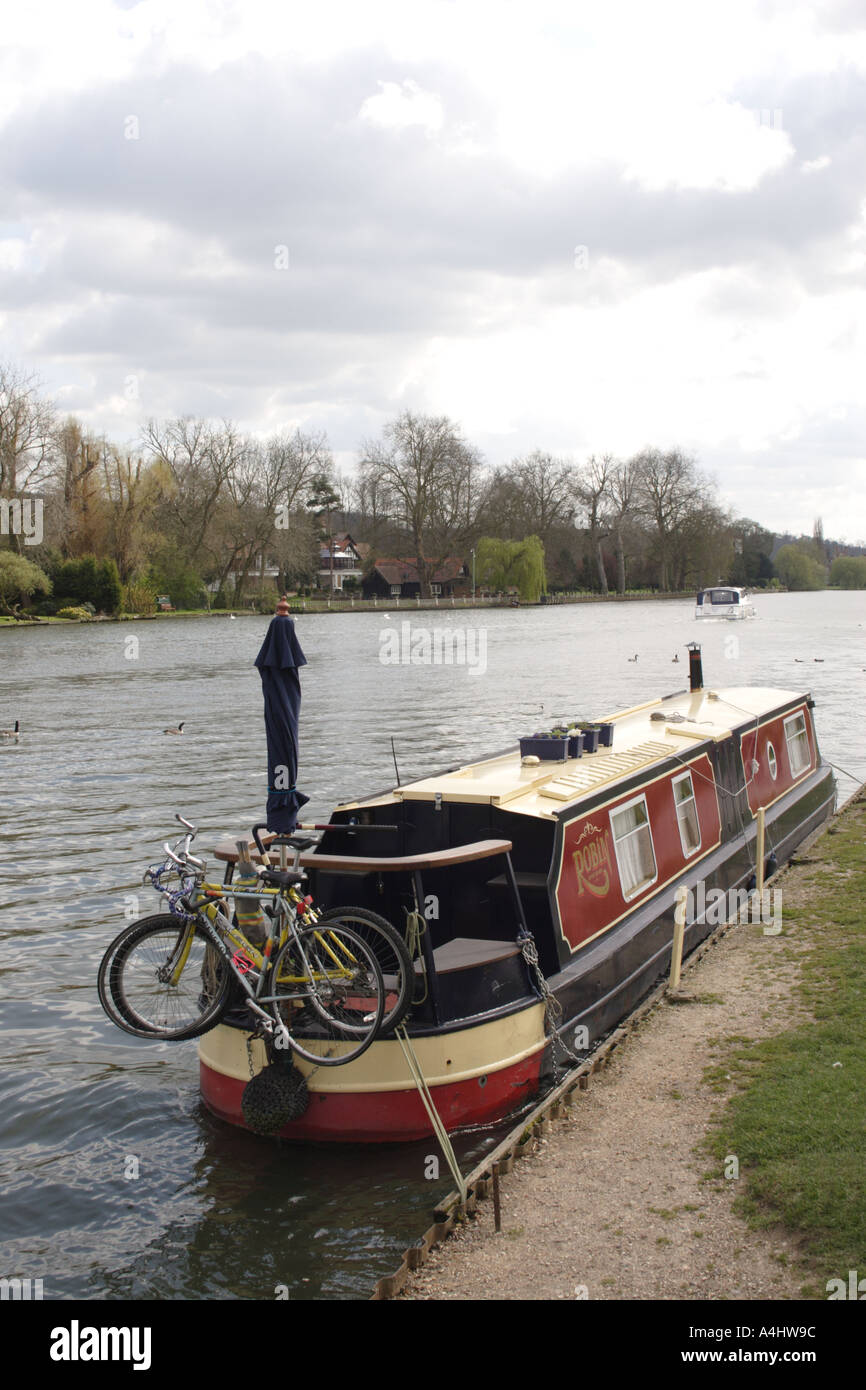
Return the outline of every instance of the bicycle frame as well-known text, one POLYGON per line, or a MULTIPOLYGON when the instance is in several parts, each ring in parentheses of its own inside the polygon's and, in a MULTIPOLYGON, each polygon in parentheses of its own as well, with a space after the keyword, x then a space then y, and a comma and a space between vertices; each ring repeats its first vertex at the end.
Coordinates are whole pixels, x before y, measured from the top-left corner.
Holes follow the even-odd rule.
MULTIPOLYGON (((221 896, 217 901, 207 895, 203 901, 190 901, 189 906, 193 914, 180 941, 177 959, 171 963, 168 978, 176 984, 188 959, 196 924, 203 928, 217 952, 231 970, 247 997, 247 1006, 267 1024, 270 1032, 285 1039, 277 1046, 290 1047, 288 1029, 263 1009, 262 1004, 302 1001, 319 996, 317 983, 332 979, 334 974, 350 977, 351 971, 326 938, 327 934, 316 932, 316 939, 334 963, 334 971, 324 976, 312 968, 296 926, 289 911, 284 890, 257 889, 256 896, 276 897, 282 924, 278 935, 270 931, 260 951, 222 911, 224 886, 201 882, 199 893, 208 895, 218 890, 221 896), (296 993, 268 994, 264 992, 272 972, 272 960, 275 944, 279 952, 292 936, 306 971, 306 976, 282 977, 283 983, 302 987, 296 993), (251 962, 246 970, 240 968, 237 958, 242 951, 251 962), (250 984, 248 976, 255 973, 255 988, 250 984), (238 949, 232 952, 229 942, 238 949)), ((354 957, 343 947, 344 952, 354 961, 354 957)), ((295 893, 298 903, 303 901, 295 893)))
POLYGON ((226 899, 231 890, 225 885, 205 881, 206 864, 189 850, 197 829, 177 813, 176 818, 189 832, 178 839, 173 850, 166 841, 163 847, 167 858, 164 864, 150 867, 143 877, 167 898, 170 912, 185 924, 179 933, 176 948, 159 973, 165 983, 177 985, 188 962, 197 926, 201 927, 213 948, 231 971, 246 997, 246 1006, 258 1017, 260 1029, 270 1035, 278 1049, 291 1049, 290 1033, 284 1022, 269 1013, 261 1006, 313 1000, 323 1009, 319 984, 332 985, 336 978, 350 979, 358 962, 347 943, 330 932, 315 929, 320 915, 293 885, 275 887, 259 883, 252 892, 254 897, 273 899, 275 908, 264 944, 260 950, 233 921, 226 899), (298 986, 298 991, 266 992, 273 973, 272 961, 292 938, 306 974, 279 977, 281 986, 298 986), (312 966, 297 925, 298 917, 305 928, 314 932, 314 940, 334 965, 316 970, 312 966), (178 891, 169 891, 162 880, 174 865, 182 884, 178 891))

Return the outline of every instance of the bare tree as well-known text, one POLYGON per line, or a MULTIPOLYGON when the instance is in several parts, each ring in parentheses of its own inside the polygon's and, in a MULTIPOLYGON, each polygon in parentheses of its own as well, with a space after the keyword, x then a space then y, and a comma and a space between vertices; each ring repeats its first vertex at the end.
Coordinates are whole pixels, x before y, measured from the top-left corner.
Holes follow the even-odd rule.
POLYGON ((55 502, 62 502, 57 520, 60 536, 60 549, 65 557, 74 557, 95 553, 102 548, 107 526, 103 494, 100 482, 100 468, 105 465, 110 449, 107 441, 85 433, 76 417, 68 416, 55 432, 55 476, 57 487, 55 502))
POLYGON ((638 479, 638 471, 633 459, 614 465, 608 483, 608 492, 610 524, 615 546, 617 571, 617 592, 624 596, 626 585, 626 538, 635 514, 638 479))
POLYGON ((382 441, 366 445, 360 473, 368 489, 374 487, 390 518, 406 531, 411 540, 423 596, 430 596, 433 575, 450 553, 463 544, 474 526, 474 511, 481 497, 478 482, 481 459, 476 450, 464 440, 457 426, 447 418, 417 415, 407 411, 384 428, 382 441))
POLYGON ((590 547, 595 561, 602 594, 608 594, 608 583, 603 559, 602 542, 611 533, 606 513, 609 485, 615 469, 615 462, 611 454, 604 454, 600 458, 593 454, 581 470, 577 487, 577 493, 585 513, 590 547))
MULTIPOLYGON (((292 435, 274 435, 263 446, 247 440, 247 448, 239 454, 236 466, 225 485, 233 516, 234 557, 241 556, 235 589, 236 599, 240 599, 258 556, 263 570, 277 535, 299 525, 305 504, 302 493, 319 477, 330 478, 334 466, 325 435, 307 436, 297 431, 292 435)), ((302 549, 306 549, 307 527, 301 523, 299 539, 302 549)), ((229 572, 224 567, 223 581, 229 572)))
POLYGON ((111 539, 111 546, 121 580, 127 584, 146 556, 152 539, 147 527, 166 488, 167 470, 164 462, 154 462, 147 468, 141 456, 133 462, 130 455, 123 456, 117 449, 108 449, 103 460, 104 489, 111 539))
POLYGON ((676 448, 664 453, 656 449, 646 449, 632 460, 638 471, 638 486, 639 510, 653 531, 659 589, 664 592, 669 591, 673 582, 678 538, 686 518, 706 501, 707 483, 698 476, 694 460, 676 448))
POLYGON ((40 383, 38 377, 10 363, 0 363, 0 495, 13 497, 42 486, 49 480, 53 468, 55 439, 53 406, 40 395, 40 383))
POLYGON ((144 431, 143 443, 154 459, 163 463, 168 471, 163 510, 166 532, 170 529, 181 552, 195 566, 207 552, 206 539, 217 508, 247 445, 234 424, 228 421, 215 425, 203 419, 183 417, 161 426, 151 420, 144 431))
POLYGON ((505 539, 521 540, 531 535, 539 536, 547 551, 554 533, 572 525, 577 502, 577 483, 574 465, 542 450, 535 450, 526 457, 515 459, 509 467, 496 469, 487 485, 482 511, 482 523, 485 533, 505 539))

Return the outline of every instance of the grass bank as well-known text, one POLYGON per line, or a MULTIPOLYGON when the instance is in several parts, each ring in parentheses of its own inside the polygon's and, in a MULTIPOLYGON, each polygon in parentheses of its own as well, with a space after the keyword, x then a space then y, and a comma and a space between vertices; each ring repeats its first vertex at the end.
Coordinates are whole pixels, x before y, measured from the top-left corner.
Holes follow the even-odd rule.
POLYGON ((796 875, 782 879, 782 922, 792 955, 799 959, 799 1001, 811 1020, 761 1042, 739 1041, 722 1061, 706 1073, 706 1079, 721 1089, 736 1085, 709 1145, 719 1160, 735 1154, 746 1189, 736 1205, 754 1228, 785 1227, 797 1238, 808 1279, 801 1292, 807 1297, 828 1298, 827 1280, 847 1280, 851 1269, 866 1280, 866 792, 863 788, 804 857, 796 875))

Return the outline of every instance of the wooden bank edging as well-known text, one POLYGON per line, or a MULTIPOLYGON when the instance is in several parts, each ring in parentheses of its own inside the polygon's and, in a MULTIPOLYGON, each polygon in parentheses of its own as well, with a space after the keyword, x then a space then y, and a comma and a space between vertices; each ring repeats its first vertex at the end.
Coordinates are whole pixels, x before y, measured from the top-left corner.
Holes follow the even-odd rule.
MULTIPOLYGON (((465 1178, 467 1199, 464 1205, 459 1192, 452 1192, 433 1210, 434 1221, 416 1244, 405 1251, 399 1268, 391 1275, 384 1276, 377 1281, 371 1299, 377 1301, 393 1298, 404 1288, 411 1274, 423 1266, 432 1250, 446 1239, 468 1215, 474 1214, 478 1202, 493 1193, 495 1165, 496 1179, 509 1173, 517 1160, 537 1150, 539 1140, 550 1130, 553 1121, 568 1115, 576 1092, 588 1091, 590 1075, 606 1067, 615 1050, 640 1023, 662 1002, 670 989, 666 980, 647 996, 618 1028, 582 1063, 567 1074, 465 1178)), ((791 860, 773 875, 774 886, 800 861, 804 853, 833 826, 863 796, 866 784, 862 784, 829 820, 799 846, 791 860)), ((690 971, 739 921, 732 919, 720 925, 681 964, 683 972, 690 971)))

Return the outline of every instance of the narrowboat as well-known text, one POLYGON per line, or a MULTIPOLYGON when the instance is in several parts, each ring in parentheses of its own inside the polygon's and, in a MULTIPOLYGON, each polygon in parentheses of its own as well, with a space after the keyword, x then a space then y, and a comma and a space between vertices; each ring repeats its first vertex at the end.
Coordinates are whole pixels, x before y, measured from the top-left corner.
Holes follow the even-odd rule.
POLYGON ((740 620, 756 616, 752 597, 746 589, 732 586, 717 586, 699 590, 696 597, 695 617, 703 619, 710 618, 722 618, 730 620, 740 620))
MULTIPOLYGON (((684 950, 691 951, 717 924, 709 906, 733 890, 745 893, 755 882, 758 811, 764 810, 766 873, 781 865, 835 810, 835 781, 819 753, 810 694, 770 688, 704 689, 699 647, 690 643, 689 688, 604 717, 612 732, 608 745, 564 762, 521 757, 518 746, 336 808, 331 821, 352 830, 330 831, 301 859, 317 902, 369 907, 398 927, 416 924, 416 999, 405 1026, 417 1063, 446 1130, 498 1122, 535 1095, 570 1057, 586 1055, 669 971, 677 889, 691 889, 684 950)), ((345 1066, 318 1068, 297 1060, 307 1082, 307 1110, 279 1131, 285 1139, 354 1142, 412 1141, 430 1135, 431 1125, 400 1037, 380 1035, 363 1055, 345 1066)), ((216 1115, 241 1126, 243 1089, 267 1060, 263 1042, 250 1040, 248 1016, 231 1014, 199 1040, 202 1099, 216 1115)), ((231 871, 232 845, 216 850, 231 871)))

